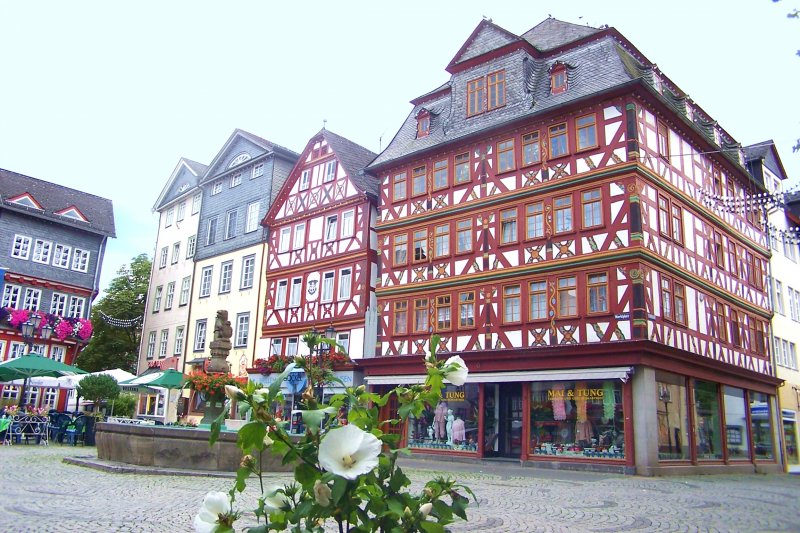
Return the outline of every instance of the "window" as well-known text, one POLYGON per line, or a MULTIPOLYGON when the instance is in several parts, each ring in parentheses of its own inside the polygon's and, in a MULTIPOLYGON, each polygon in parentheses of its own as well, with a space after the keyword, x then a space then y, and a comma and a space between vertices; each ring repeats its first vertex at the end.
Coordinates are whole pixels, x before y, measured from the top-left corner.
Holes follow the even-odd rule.
POLYGON ((608 312, 608 277, 606 273, 596 273, 587 275, 588 301, 589 313, 604 313, 608 312))
POLYGON ((226 261, 221 264, 220 278, 219 287, 219 293, 221 294, 230 292, 232 284, 232 279, 233 261, 226 261))
POLYGON ((754 257, 753 270, 753 279, 752 281, 753 285, 756 289, 763 290, 764 286, 764 277, 763 275, 764 265, 761 259, 754 257))
POLYGON ((282 349, 283 339, 279 338, 273 338, 271 341, 271 355, 282 355, 282 349))
POLYGON ((12 248, 11 256, 20 259, 27 260, 29 256, 31 243, 31 238, 26 236, 19 235, 15 235, 13 243, 12 248))
POLYGON ((659 231, 663 236, 670 237, 670 214, 669 201, 666 197, 659 195, 658 199, 659 225, 659 231))
POLYGON ((64 316, 66 310, 67 300, 67 296, 68 295, 56 292, 53 292, 51 300, 50 314, 52 314, 60 316, 64 316))
POLYGON ((562 64, 555 64, 551 70, 551 95, 559 94, 565 92, 567 89, 567 77, 566 66, 562 64))
POLYGON ((58 345, 50 345, 50 358, 63 363, 65 360, 66 347, 58 345))
POLYGON ((329 161, 326 165, 324 180, 325 183, 329 182, 334 180, 336 176, 337 163, 334 159, 334 161, 329 161))
POLYGON ((201 351, 205 350, 207 327, 207 322, 205 318, 196 322, 195 336, 194 347, 194 351, 201 351))
POLYGON ((434 167, 433 186, 435 190, 445 188, 449 185, 448 172, 448 159, 438 161, 434 162, 434 167))
POLYGON ((180 306, 184 306, 188 304, 189 300, 190 289, 191 281, 191 276, 187 276, 182 279, 181 292, 180 291, 179 304, 180 306))
POLYGON ((184 326, 177 326, 175 332, 175 337, 174 344, 173 355, 180 355, 183 353, 184 341, 185 330, 184 326))
POLYGON ((295 225, 294 229, 293 248, 295 250, 302 249, 305 244, 305 235, 306 223, 300 223, 295 225))
POLYGON ((223 181, 219 180, 213 184, 212 189, 212 195, 216 195, 220 193, 222 189, 222 182, 223 181))
POLYGON ((658 152, 661 157, 668 161, 670 156, 669 147, 669 131, 666 125, 659 121, 657 125, 657 132, 658 152))
POLYGON ((154 295, 152 313, 156 313, 160 311, 161 303, 162 298, 163 286, 157 286, 154 295))
POLYGON ((522 135, 522 147, 523 165, 527 166, 541 161, 541 157, 539 133, 538 131, 522 135))
POLYGON ((214 217, 209 219, 207 223, 206 240, 206 245, 212 245, 216 242, 218 218, 214 217))
POLYGON ((776 279, 774 282, 775 288, 775 311, 785 316, 785 311, 782 282, 776 279))
POLYGON ((236 210, 231 210, 226 215, 225 240, 233 238, 236 234, 237 212, 236 210))
POLYGON ((302 278, 293 278, 292 282, 289 305, 291 307, 299 307, 300 305, 302 293, 302 278))
POLYGON ((529 283, 529 316, 530 320, 542 320, 548 318, 547 308, 546 281, 534 281, 529 283))
POLYGON ((246 218, 245 233, 249 233, 258 229, 259 222, 258 218, 260 207, 260 202, 254 202, 247 205, 246 218))
POLYGON ((302 191, 309 189, 310 185, 310 170, 302 170, 299 186, 299 190, 302 191))
POLYGON ((601 191, 598 189, 582 192, 583 227, 586 228, 601 226, 603 222, 602 217, 602 206, 601 191))
POLYGON ((685 285, 676 282, 674 285, 674 321, 685 326, 687 322, 686 311, 686 306, 685 285))
POLYGON ((288 251, 290 247, 291 233, 291 226, 287 226, 280 229, 278 246, 278 253, 284 253, 288 251))
POLYGON ((277 286, 275 304, 275 308, 282 308, 286 306, 286 302, 288 281, 286 280, 282 280, 278 282, 277 286))
POLYGON ((427 111, 423 111, 418 114, 417 119, 417 138, 425 137, 429 134, 430 128, 430 115, 427 111))
POLYGON ((426 166, 421 166, 413 169, 412 172, 412 196, 415 196, 423 194, 427 191, 426 174, 426 166))
POLYGON ((716 302, 716 308, 718 320, 718 341, 724 344, 728 342, 728 324, 727 309, 725 305, 721 302, 716 302))
POLYGON ((407 196, 407 176, 405 172, 403 172, 398 174, 393 177, 393 200, 395 201, 405 199, 407 196))
POLYGON ((255 259, 255 255, 251 255, 244 258, 242 264, 241 280, 240 285, 240 289, 249 289, 253 287, 254 279, 255 259))
POLYGON ((407 320, 407 302, 402 301, 400 302, 394 302, 393 307, 393 333, 396 335, 405 335, 408 333, 407 320))
POLYGON ((464 253, 472 251, 472 219, 467 219, 456 222, 456 253, 464 253))
POLYGON ((83 318, 84 312, 85 302, 85 298, 75 296, 71 296, 70 299, 68 312, 68 316, 74 318, 83 318))
POLYGON ((577 315, 577 298, 576 277, 574 276, 567 277, 558 279, 558 301, 559 317, 561 318, 575 316, 577 315))
POLYGON ((566 122, 549 127, 550 145, 550 157, 555 158, 563 156, 568 154, 568 150, 567 127, 566 122))
POLYGON ((13 359, 21 357, 25 354, 26 345, 23 343, 11 342, 10 346, 8 359, 13 359))
POLYGON ((196 248, 196 235, 190 235, 187 240, 187 249, 186 258, 188 259, 194 257, 195 252, 196 248))
POLYGON ((678 206, 673 203, 671 208, 672 210, 672 237, 673 241, 679 244, 683 244, 684 240, 683 229, 682 208, 678 206))
POLYGON ((467 116, 473 116, 485 112, 485 97, 486 91, 484 78, 478 78, 478 79, 467 82, 467 116))
POLYGON ((572 212, 572 198, 570 195, 554 199, 555 221, 555 233, 561 233, 573 231, 572 212))
POLYGON ((673 320, 674 316, 673 311, 673 307, 672 285, 671 280, 662 276, 660 282, 661 289, 660 291, 661 299, 662 317, 669 320, 673 320))
POLYGON ((455 184, 464 183, 470 181, 470 157, 469 152, 455 155, 455 184))
POLYGON ((235 343, 235 347, 243 347, 247 346, 249 337, 249 320, 250 316, 249 313, 239 313, 236 318, 235 343))
POLYGON ((147 350, 146 355, 148 359, 152 359, 155 355, 156 334, 155 330, 148 333, 148 339, 147 350))
POLYGON ((178 262, 180 254, 180 242, 177 242, 173 244, 173 248, 171 260, 171 264, 175 264, 178 262))
POLYGON ((503 323, 508 323, 519 322, 521 318, 520 309, 520 285, 515 285, 513 286, 507 286, 503 288, 503 323))
POLYGON ((165 358, 167 353, 168 339, 168 329, 161 330, 161 334, 159 346, 159 358, 165 358))
POLYGON ((508 139, 497 144, 497 171, 500 173, 512 170, 515 168, 514 139, 508 139))
POLYGON ((723 245, 722 236, 720 233, 715 231, 714 234, 714 260, 716 265, 720 268, 724 268, 724 249, 723 245))
POLYGON ((543 229, 543 204, 542 202, 526 205, 526 239, 530 239, 539 238, 544 236, 543 229))
POLYGON ((737 310, 731 309, 729 314, 730 318, 731 340, 735 347, 742 347, 741 329, 739 321, 739 315, 737 310))
POLYGON ((501 229, 501 244, 505 244, 512 243, 517 241, 517 208, 500 211, 501 229))
POLYGON ((159 267, 160 268, 162 269, 166 267, 169 254, 169 248, 167 247, 162 247, 160 252, 159 267))
POLYGON ((450 228, 449 224, 436 225, 434 231, 435 235, 434 252, 434 257, 439 258, 449 255, 449 248, 450 236, 449 234, 450 228))
POLYGON ((789 259, 796 262, 796 248, 797 246, 793 239, 787 237, 783 237, 783 243, 784 255, 789 259))
POLYGON ((736 243, 729 239, 728 242, 729 268, 731 274, 735 277, 739 277, 739 265, 737 249, 736 243))
POLYGON ((41 289, 26 288, 25 292, 25 296, 23 305, 23 309, 34 311, 39 309, 40 302, 41 298, 41 289))
POLYGON ((418 230, 414 232, 414 239, 413 243, 414 249, 414 262, 418 262, 423 261, 427 259, 427 230, 418 230))
POLYGON ((19 302, 21 289, 18 285, 5 284, 4 288, 3 295, 2 307, 13 308, 18 308, 19 302))
POLYGON ((297 355, 298 351, 298 337, 291 337, 287 339, 287 346, 286 357, 293 357, 297 355))
POLYGON ((427 333, 429 330, 428 307, 428 301, 426 297, 421 299, 415 299, 414 304, 414 333, 427 333))
POLYGON ((196 214, 199 212, 201 204, 202 196, 202 192, 198 192, 193 196, 192 203, 191 212, 192 214, 196 214))
POLYGON ((339 277, 338 300, 346 300, 351 297, 352 277, 352 269, 350 268, 340 269, 339 277))
POLYGON ((349 210, 342 213, 341 236, 342 238, 351 237, 354 235, 354 210, 349 210))
POLYGON ((185 219, 186 205, 186 201, 183 201, 178 205, 176 219, 179 222, 185 219))
POLYGON ((164 309, 167 310, 171 309, 173 307, 175 288, 175 282, 171 282, 167 284, 165 296, 164 309))
POLYGON ((338 235, 338 215, 330 215, 326 217, 325 232, 325 242, 330 242, 336 240, 338 235))
POLYGON ((337 333, 336 338, 337 343, 341 346, 345 353, 349 353, 349 348, 350 333, 337 333))
POLYGON ((57 267, 65 269, 69 267, 69 264, 71 252, 71 247, 60 244, 55 244, 54 248, 53 261, 53 265, 57 267))
POLYGON ((470 328, 475 326, 475 291, 469 291, 459 293, 459 328, 470 328))
POLYGON ((596 114, 591 114, 576 118, 577 140, 577 149, 580 151, 598 146, 596 124, 596 114))
POLYGON ((436 331, 446 331, 451 329, 451 295, 444 295, 436 297, 436 331))
POLYGON ((321 300, 323 302, 329 302, 333 300, 333 297, 335 274, 333 271, 323 273, 321 300))
POLYGON ((231 176, 230 181, 229 188, 233 188, 240 185, 242 181, 242 175, 239 171, 231 176))
MULTIPOLYGON (((758 320, 751 316, 750 319, 751 329, 751 348, 757 355, 764 355, 766 352, 766 333, 765 322, 758 320)), ((789 355, 790 354, 786 354, 788 359, 789 355)))
POLYGON ((199 297, 208 297, 210 294, 210 290, 213 272, 213 266, 207 266, 202 269, 201 274, 201 278, 199 292, 199 297))
POLYGON ((488 109, 491 110, 504 106, 506 102, 505 87, 505 70, 501 70, 496 72, 492 73, 487 76, 488 86, 488 109))
POLYGON ((408 237, 407 234, 402 234, 393 236, 393 263, 395 266, 407 264, 407 241, 408 237))
POLYGON ((166 213, 165 222, 165 227, 170 227, 173 223, 175 212, 175 211, 174 207, 170 207, 167 211, 166 213))
POLYGON ((38 263, 47 264, 50 262, 52 247, 52 242, 38 239, 35 241, 32 259, 33 261, 38 263))

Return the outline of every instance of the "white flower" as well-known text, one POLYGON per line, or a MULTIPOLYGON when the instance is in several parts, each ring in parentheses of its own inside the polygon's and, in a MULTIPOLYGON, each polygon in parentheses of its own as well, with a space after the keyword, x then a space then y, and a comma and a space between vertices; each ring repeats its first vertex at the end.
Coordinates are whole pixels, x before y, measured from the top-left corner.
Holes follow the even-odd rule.
POLYGON ((332 492, 329 486, 318 479, 316 481, 313 489, 316 502, 323 507, 327 507, 330 503, 330 499, 332 492))
POLYGON ((227 397, 233 400, 241 399, 245 397, 244 393, 238 387, 231 385, 225 385, 225 393, 227 397))
POLYGON ((347 479, 355 479, 360 475, 367 473, 378 466, 378 457, 381 451, 381 443, 378 438, 371 434, 366 432, 351 424, 333 429, 327 433, 320 443, 318 456, 320 464, 324 469, 347 479))
POLYGON ((419 510, 423 519, 424 519, 428 516, 431 511, 433 506, 431 502, 427 502, 427 503, 421 505, 419 510))
POLYGON ((284 487, 278 485, 274 485, 265 490, 264 503, 267 508, 274 509, 280 509, 288 506, 290 502, 283 490, 284 487))
POLYGON ((270 446, 275 442, 267 435, 265 435, 263 441, 265 448, 270 446))
POLYGON ((216 529, 219 524, 219 516, 231 512, 231 507, 229 497, 225 492, 209 492, 205 497, 199 512, 195 517, 193 522, 194 528, 197 533, 211 533, 216 529))
POLYGON ((448 372, 445 372, 444 379, 457 386, 462 386, 467 380, 469 370, 468 369, 464 361, 461 357, 456 355, 457 356, 452 356, 445 361, 445 368, 453 364, 457 365, 458 368, 448 372))

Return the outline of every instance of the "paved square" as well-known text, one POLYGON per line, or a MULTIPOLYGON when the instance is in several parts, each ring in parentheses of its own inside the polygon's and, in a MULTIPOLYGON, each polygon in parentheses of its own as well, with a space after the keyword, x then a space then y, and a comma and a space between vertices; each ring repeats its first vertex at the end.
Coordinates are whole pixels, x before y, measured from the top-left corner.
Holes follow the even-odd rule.
MULTIPOLYGON (((470 521, 452 526, 452 532, 614 532, 621 531, 753 532, 800 531, 800 476, 771 475, 652 478, 521 468, 506 464, 488 466, 406 460, 404 467, 417 486, 431 475, 422 467, 448 473, 472 487, 481 505, 468 508, 470 521)), ((203 497, 210 490, 230 490, 233 478, 111 473, 62 462, 65 456, 95 456, 94 447, 45 446, 0 447, 0 479, 3 495, 0 499, 0 531, 31 532, 165 532, 191 531, 191 523, 203 497)), ((243 500, 245 510, 253 506, 255 491, 243 500)), ((245 516, 238 526, 254 525, 253 516, 245 516)), ((273 481, 288 480, 287 474, 271 476, 273 481)))

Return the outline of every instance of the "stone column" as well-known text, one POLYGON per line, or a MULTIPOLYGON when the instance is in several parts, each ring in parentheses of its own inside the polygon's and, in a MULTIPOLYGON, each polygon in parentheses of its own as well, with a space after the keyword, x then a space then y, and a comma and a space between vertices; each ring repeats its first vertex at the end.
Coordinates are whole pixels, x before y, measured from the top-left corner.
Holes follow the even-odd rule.
POLYGON ((650 476, 655 475, 658 464, 658 441, 657 396, 655 376, 655 369, 637 365, 632 381, 635 460, 637 474, 650 476))

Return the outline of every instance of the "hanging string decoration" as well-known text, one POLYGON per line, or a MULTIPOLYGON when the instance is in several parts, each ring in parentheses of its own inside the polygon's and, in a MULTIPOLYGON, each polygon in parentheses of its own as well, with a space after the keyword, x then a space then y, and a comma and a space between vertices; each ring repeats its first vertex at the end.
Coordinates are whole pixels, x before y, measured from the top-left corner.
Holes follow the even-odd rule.
POLYGON ((132 319, 120 319, 112 317, 107 315, 100 310, 98 313, 103 321, 112 327, 125 328, 138 327, 141 323, 144 316, 141 315, 132 319))

